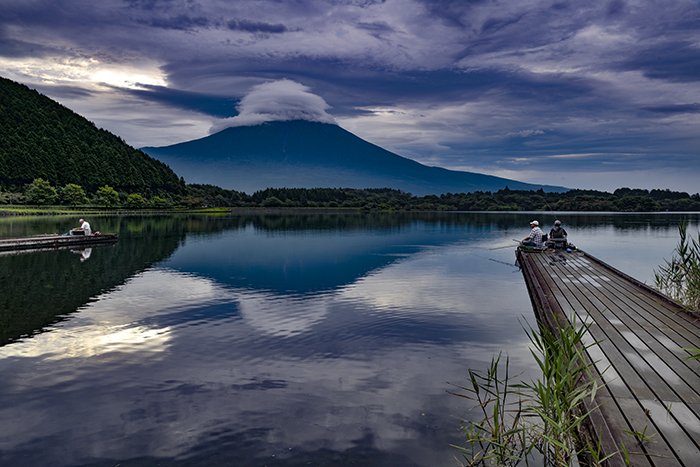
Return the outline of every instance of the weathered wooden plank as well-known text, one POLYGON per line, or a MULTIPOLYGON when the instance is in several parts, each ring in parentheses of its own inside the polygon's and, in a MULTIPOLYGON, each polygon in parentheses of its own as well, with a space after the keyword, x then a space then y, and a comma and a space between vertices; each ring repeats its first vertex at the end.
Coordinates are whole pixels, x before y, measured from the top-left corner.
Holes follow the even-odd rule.
POLYGON ((614 400, 618 407, 625 415, 635 428, 634 430, 625 430, 619 439, 621 450, 623 446, 630 454, 637 455, 644 453, 650 462, 657 466, 676 465, 691 466, 695 464, 685 462, 664 436, 658 430, 646 411, 640 406, 639 402, 633 399, 618 398, 614 400))
MULTIPOLYGON (((602 331, 600 345, 606 355, 627 385, 626 389, 611 386, 611 392, 618 398, 632 397, 649 402, 649 405, 672 406, 685 407, 692 418, 691 423, 700 424, 700 417, 688 409, 685 401, 692 403, 698 403, 698 397, 691 387, 673 378, 669 380, 658 373, 658 369, 648 361, 652 357, 635 352, 634 346, 630 345, 628 339, 609 326, 604 316, 600 315, 594 315, 596 328, 591 327, 595 336, 598 330, 602 331), (683 390, 683 394, 679 394, 679 389, 683 390), (628 389, 632 394, 626 394, 628 389)), ((672 448, 685 452, 692 449, 687 446, 693 446, 695 450, 700 442, 700 437, 694 433, 688 433, 692 440, 676 435, 676 431, 682 431, 678 424, 669 422, 658 426, 663 435, 679 445, 672 448)), ((577 294, 581 292, 578 288, 584 284, 582 280, 577 287, 568 286, 577 294)), ((599 313, 600 309, 588 307, 588 312, 599 313)), ((596 297, 584 296, 584 300, 596 301, 596 297)), ((643 431, 636 428, 632 431, 643 431)))
POLYGON ((690 325, 686 319, 687 313, 678 313, 683 310, 677 306, 659 298, 659 294, 651 289, 642 287, 640 284, 634 284, 625 278, 615 273, 615 271, 607 268, 602 267, 600 263, 594 261, 587 255, 572 257, 570 263, 578 267, 604 275, 609 287, 616 290, 621 297, 639 304, 646 311, 653 311, 653 313, 646 316, 651 320, 664 318, 663 322, 670 327, 681 327, 685 330, 691 331, 691 334, 700 333, 700 329, 697 328, 697 324, 690 325))
POLYGON ((598 265, 601 269, 609 272, 609 277, 614 285, 618 286, 619 290, 627 295, 634 294, 653 310, 657 312, 662 312, 664 316, 668 317, 693 335, 700 337, 700 319, 687 312, 681 305, 664 296, 654 289, 647 285, 616 269, 592 255, 585 254, 584 259, 598 265))
POLYGON ((595 377, 606 383, 596 400, 599 406, 591 415, 592 430, 607 433, 605 452, 611 453, 612 446, 621 446, 623 442, 630 453, 632 465, 696 465, 700 460, 700 384, 697 367, 686 361, 680 344, 697 345, 700 332, 697 319, 687 316, 679 306, 645 285, 638 283, 598 260, 592 261, 581 253, 552 255, 538 253, 528 254, 518 253, 535 311, 549 327, 571 317, 588 326, 584 345, 592 344, 587 351, 596 371, 595 377), (547 313, 558 315, 555 319, 545 317, 547 313))
POLYGON ((650 420, 647 415, 635 400, 606 397, 600 397, 601 412, 606 414, 607 423, 617 434, 617 448, 624 457, 629 456, 632 465, 653 465, 661 467, 668 466, 680 466, 684 465, 650 420), (646 437, 643 442, 634 435, 635 432, 642 434, 646 437), (631 429, 620 422, 624 419, 635 428, 631 429), (625 414, 621 418, 620 414, 625 414))
MULTIPOLYGON (((656 342, 658 346, 677 356, 680 361, 679 371, 684 372, 689 371, 700 376, 700 363, 695 360, 689 360, 690 349, 700 347, 700 339, 673 324, 669 326, 659 322, 664 321, 664 313, 657 310, 649 311, 649 305, 640 304, 636 301, 618 293, 617 289, 610 289, 606 287, 601 290, 603 297, 610 297, 625 314, 619 317, 630 327, 638 326, 647 331, 647 335, 653 336, 652 345, 656 342)), ((583 278, 584 285, 588 282, 583 278)), ((664 353, 660 349, 658 352, 664 353)), ((678 360, 670 360, 676 362, 678 360)))
MULTIPOLYGON (((594 297, 590 297, 584 294, 572 284, 563 282, 562 278, 552 275, 551 279, 560 289, 568 294, 580 304, 580 309, 572 308, 569 313, 575 313, 579 322, 589 322, 589 330, 618 375, 623 379, 627 388, 620 388, 619 392, 617 384, 612 386, 613 394, 623 397, 628 397, 628 391, 635 391, 638 397, 650 399, 656 396, 645 379, 641 377, 637 369, 633 367, 625 357, 625 353, 629 354, 636 353, 630 344, 619 335, 615 329, 611 329, 607 326, 607 322, 601 311, 600 304, 594 297)), ((658 389, 662 397, 675 401, 681 401, 661 379, 650 374, 653 383, 660 386, 658 389)), ((643 368, 653 374, 653 369, 648 365, 643 368)))
MULTIPOLYGON (((614 326, 633 347, 659 372, 669 373, 674 372, 683 383, 686 389, 693 392, 684 398, 687 402, 700 397, 700 387, 692 387, 698 380, 698 374, 693 367, 698 367, 698 361, 687 359, 687 353, 675 344, 670 347, 667 342, 671 340, 666 335, 659 335, 657 328, 648 329, 644 327, 647 321, 637 319, 639 308, 632 303, 621 299, 606 287, 596 288, 592 285, 590 279, 582 278, 581 285, 590 294, 598 293, 597 297, 614 314, 616 318, 607 317, 610 325, 614 326)), ((680 385, 673 385, 677 393, 681 391, 680 385)), ((675 375, 669 374, 665 378, 672 381, 675 375)))

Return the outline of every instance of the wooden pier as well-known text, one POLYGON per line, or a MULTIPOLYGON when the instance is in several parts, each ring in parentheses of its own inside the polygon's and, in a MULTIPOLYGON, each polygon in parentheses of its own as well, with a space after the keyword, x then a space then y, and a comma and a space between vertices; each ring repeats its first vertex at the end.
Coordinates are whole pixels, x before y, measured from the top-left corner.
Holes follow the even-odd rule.
POLYGON ((102 234, 98 235, 82 236, 76 235, 72 236, 66 235, 46 235, 18 238, 0 239, 0 252, 7 252, 29 250, 41 250, 63 248, 78 248, 87 247, 98 244, 113 243, 118 240, 118 236, 114 234, 102 234))
POLYGON ((586 341, 588 356, 596 371, 594 376, 603 387, 586 409, 592 410, 589 427, 593 437, 601 440, 604 454, 614 454, 606 463, 612 466, 627 466, 622 446, 628 451, 630 464, 636 466, 700 466, 700 362, 690 358, 691 348, 700 348, 700 320, 678 304, 651 288, 592 256, 580 251, 546 250, 542 252, 516 252, 524 276, 535 312, 540 323, 554 329, 572 319, 587 326, 586 341))

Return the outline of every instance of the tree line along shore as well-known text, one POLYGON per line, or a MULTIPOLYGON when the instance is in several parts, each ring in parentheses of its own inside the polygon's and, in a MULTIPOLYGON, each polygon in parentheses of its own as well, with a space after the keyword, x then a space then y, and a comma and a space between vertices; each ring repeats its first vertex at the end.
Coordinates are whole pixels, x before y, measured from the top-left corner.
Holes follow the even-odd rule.
POLYGON ((0 186, 0 206, 49 208, 53 207, 107 209, 194 209, 248 207, 287 208, 344 208, 378 210, 423 211, 556 211, 676 212, 689 211, 700 211, 700 195, 661 189, 642 189, 620 188, 611 193, 597 190, 571 190, 563 193, 511 190, 506 188, 493 192, 450 193, 439 195, 415 196, 399 190, 386 188, 357 189, 353 188, 270 188, 250 194, 209 185, 183 183, 180 192, 160 191, 142 193, 122 191, 105 184, 90 192, 75 182, 56 187, 44 179, 38 178, 20 189, 0 186))

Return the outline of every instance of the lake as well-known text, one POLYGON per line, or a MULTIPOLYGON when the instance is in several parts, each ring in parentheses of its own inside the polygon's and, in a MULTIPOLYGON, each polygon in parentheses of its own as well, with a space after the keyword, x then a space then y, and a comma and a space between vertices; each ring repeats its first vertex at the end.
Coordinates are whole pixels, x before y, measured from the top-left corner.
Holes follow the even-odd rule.
MULTIPOLYGON (((456 465, 457 452, 449 444, 461 444, 460 421, 475 415, 465 400, 448 393, 467 381, 467 369, 483 369, 500 350, 510 357, 511 371, 523 380, 538 376, 523 327, 535 323, 524 280, 514 264, 514 241, 529 234, 528 221, 537 217, 546 232, 556 217, 543 213, 348 214, 306 213, 285 215, 177 216, 110 216, 89 218, 94 230, 120 233, 118 244, 87 249, 0 255, 0 464, 30 466, 148 466, 152 465, 251 466, 423 466, 456 465)), ((638 279, 653 284, 653 269, 670 257, 678 239, 677 224, 689 219, 691 232, 698 232, 700 214, 560 214, 572 243, 638 279)), ((72 217, 0 218, 0 238, 66 231, 78 223, 72 217)))

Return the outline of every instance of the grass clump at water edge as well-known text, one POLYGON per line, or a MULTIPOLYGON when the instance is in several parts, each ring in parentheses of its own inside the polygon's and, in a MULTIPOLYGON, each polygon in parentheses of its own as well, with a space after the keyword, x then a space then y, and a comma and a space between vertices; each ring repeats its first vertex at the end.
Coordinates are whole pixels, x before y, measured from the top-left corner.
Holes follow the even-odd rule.
MULTIPOLYGON (((687 222, 681 222, 678 227, 680 239, 670 260, 665 260, 665 264, 654 271, 655 283, 657 289, 679 303, 694 312, 700 312, 700 231, 697 238, 688 239, 687 222)), ((685 348, 690 354, 690 358, 700 361, 700 348, 685 348)))
POLYGON ((678 226, 680 240, 674 251, 671 260, 666 260, 664 265, 660 266, 658 271, 654 270, 655 282, 656 286, 661 292, 694 311, 700 311, 700 231, 697 238, 688 238, 687 227, 687 222, 683 222, 678 226))
POLYGON ((583 460, 585 464, 598 465, 604 462, 599 444, 591 443, 582 436, 583 426, 590 413, 583 402, 588 399, 592 402, 598 388, 596 381, 591 374, 591 365, 583 355, 587 346, 583 342, 587 328, 572 318, 569 325, 558 329, 556 333, 542 327, 539 333, 529 328, 527 333, 532 345, 531 350, 541 373, 541 378, 530 382, 510 383, 508 357, 503 363, 501 354, 493 358, 487 371, 482 373, 469 369, 469 386, 457 386, 461 391, 452 393, 476 402, 476 410, 480 413, 477 421, 469 421, 462 427, 466 437, 466 446, 454 446, 461 454, 465 465, 490 465, 505 466, 528 465, 569 466, 583 460))

